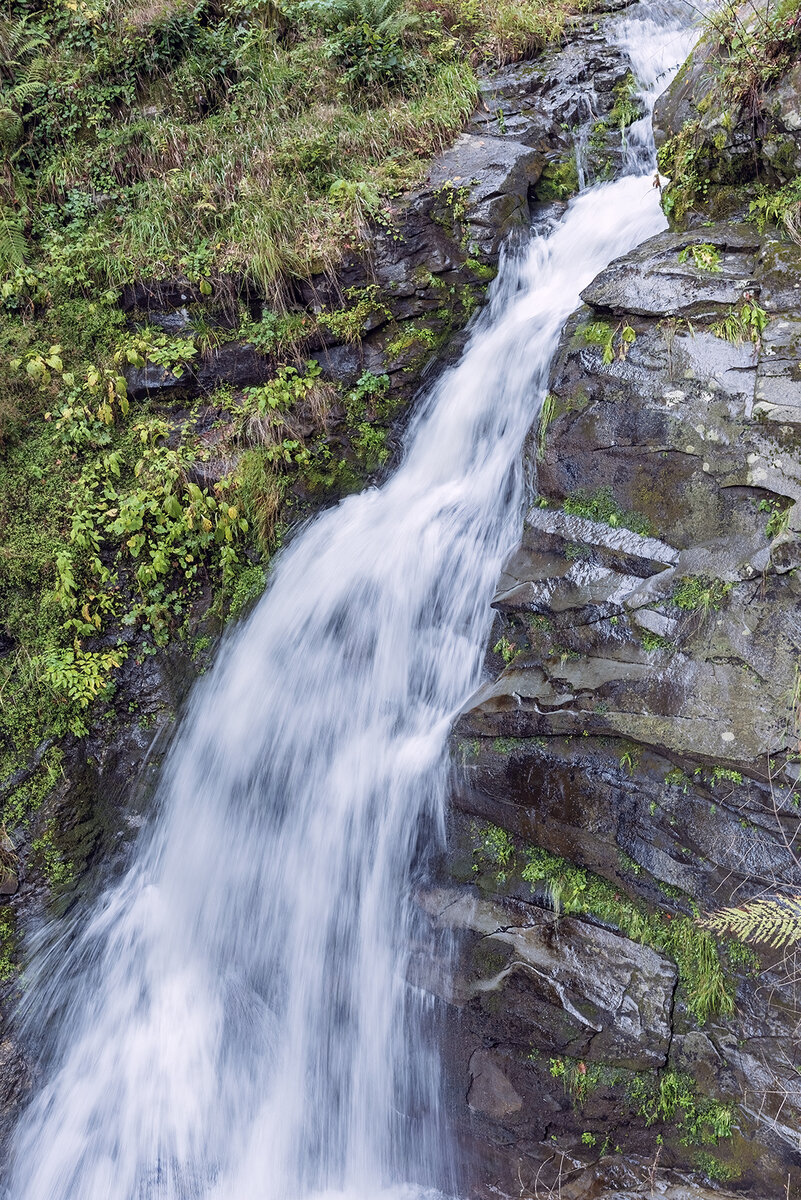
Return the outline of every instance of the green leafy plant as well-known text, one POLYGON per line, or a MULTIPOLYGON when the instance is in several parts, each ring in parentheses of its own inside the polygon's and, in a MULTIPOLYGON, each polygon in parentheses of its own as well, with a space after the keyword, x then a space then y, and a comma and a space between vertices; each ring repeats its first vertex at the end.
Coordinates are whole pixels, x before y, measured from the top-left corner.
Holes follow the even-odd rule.
POLYGON ((625 361, 631 347, 636 340, 636 332, 627 321, 620 322, 617 326, 613 327, 605 322, 599 321, 579 326, 575 334, 585 343, 601 347, 603 364, 608 365, 615 361, 625 361))
POLYGON ((797 945, 801 940, 801 894, 787 897, 779 896, 758 898, 739 906, 725 907, 698 921, 699 925, 720 934, 728 933, 745 943, 763 944, 773 949, 783 949, 797 945))
POLYGON ((536 456, 538 461, 544 461, 548 428, 556 413, 556 397, 548 392, 543 401, 537 429, 537 443, 536 456))
POLYGON ((715 579, 699 576, 689 576, 680 580, 672 593, 671 602, 677 607, 686 611, 699 611, 706 616, 711 611, 720 611, 734 584, 715 579))
POLYGON ((792 505, 780 500, 769 500, 762 498, 756 509, 761 512, 766 512, 770 514, 765 530, 766 536, 771 539, 786 531, 789 525, 789 516, 792 505))
POLYGON ((500 654, 506 664, 509 665, 513 660, 517 652, 517 647, 516 643, 512 642, 506 634, 503 634, 493 648, 493 653, 500 654))
POLYGON ((639 97, 641 86, 630 70, 624 78, 614 85, 613 90, 614 103, 609 115, 609 123, 624 132, 626 128, 639 119, 642 114, 642 107, 639 97))
POLYGON ((699 270, 711 273, 720 272, 720 253, 714 245, 707 243, 692 243, 679 252, 679 262, 685 263, 691 260, 693 265, 699 270))
POLYGON ((768 314, 754 299, 746 297, 740 306, 731 308, 727 316, 712 324, 711 329, 714 335, 724 340, 736 343, 747 341, 753 342, 757 351, 761 348, 763 334, 768 322, 768 314))

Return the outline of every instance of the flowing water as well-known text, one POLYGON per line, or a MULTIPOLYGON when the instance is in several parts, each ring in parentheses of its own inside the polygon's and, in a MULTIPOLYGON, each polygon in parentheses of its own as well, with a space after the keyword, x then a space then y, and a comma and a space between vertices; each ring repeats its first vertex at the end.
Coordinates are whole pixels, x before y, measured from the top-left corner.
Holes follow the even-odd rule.
MULTIPOLYGON (((441 836, 448 775, 446 745, 451 720, 477 684, 491 619, 489 603, 502 561, 518 540, 524 495, 520 466, 522 441, 540 406, 560 329, 583 288, 608 261, 663 228, 646 122, 630 138, 627 177, 580 195, 552 234, 507 257, 460 364, 445 375, 418 409, 397 471, 384 487, 350 499, 315 520, 282 556, 266 595, 248 621, 223 646, 215 670, 198 686, 165 770, 156 808, 127 872, 71 930, 34 955, 29 974, 28 1022, 47 1033, 45 1080, 18 1124, 8 1200, 295 1200, 335 1193, 364 1200, 386 1193, 420 1196, 428 1186, 453 1188, 434 1040, 428 1034, 432 1001, 407 981, 408 957, 426 935, 413 902, 416 874, 441 836)), ((614 28, 647 85, 689 49, 685 18, 664 7, 639 5, 614 28)))

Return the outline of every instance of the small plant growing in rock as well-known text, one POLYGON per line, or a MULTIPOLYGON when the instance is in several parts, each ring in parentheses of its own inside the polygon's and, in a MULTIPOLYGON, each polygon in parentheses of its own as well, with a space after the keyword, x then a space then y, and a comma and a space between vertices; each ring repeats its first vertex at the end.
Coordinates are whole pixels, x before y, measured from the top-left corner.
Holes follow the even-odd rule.
POLYGON ((549 426, 555 415, 556 405, 556 397, 549 392, 544 399, 540 415, 537 433, 537 447, 536 456, 538 461, 543 461, 545 456, 547 432, 549 426))
POLYGON ((636 340, 636 332, 628 322, 624 320, 615 327, 601 321, 589 323, 578 328, 577 335, 587 344, 600 346, 602 353, 602 360, 605 365, 609 365, 614 361, 624 362, 631 347, 636 340))
POLYGON ((753 298, 750 293, 746 293, 742 303, 738 308, 732 307, 726 317, 712 324, 711 330, 714 335, 724 340, 737 344, 747 341, 753 342, 757 353, 761 348, 763 334, 768 322, 768 314, 753 298))
POLYGON ((671 599, 675 606, 686 611, 700 611, 705 615, 712 611, 719 611, 732 588, 732 584, 720 580, 697 576, 689 576, 681 580, 675 590, 671 599))
POLYGON ((513 642, 504 634, 498 641, 493 648, 493 653, 500 654, 507 666, 511 663, 515 656, 517 649, 516 643, 513 642))
POLYGON ((473 873, 478 874, 486 870, 494 871, 496 883, 502 886, 507 880, 509 871, 513 867, 515 851, 514 843, 509 833, 501 828, 490 824, 482 829, 475 823, 471 830, 473 838, 473 873))
POLYGON ((741 772, 723 767, 717 766, 708 772, 702 767, 696 768, 694 775, 703 777, 707 783, 713 786, 720 782, 728 782, 738 785, 742 784, 743 778, 741 772))
POLYGON ((661 650, 666 651, 671 651, 676 648, 669 640, 663 637, 646 630, 641 634, 641 643, 646 652, 650 653, 661 650))
POLYGON ((679 254, 679 263, 686 263, 691 260, 693 265, 700 270, 712 273, 720 271, 720 253, 714 245, 707 243, 697 243, 685 247, 679 254))
POLYGON ((771 539, 786 531, 789 524, 790 506, 786 506, 781 500, 769 500, 762 498, 757 507, 757 511, 770 513, 765 530, 766 536, 771 539))
POLYGON ((619 128, 622 132, 642 116, 642 107, 638 99, 641 88, 635 76, 630 70, 624 78, 614 85, 613 90, 614 103, 608 118, 611 125, 619 128))

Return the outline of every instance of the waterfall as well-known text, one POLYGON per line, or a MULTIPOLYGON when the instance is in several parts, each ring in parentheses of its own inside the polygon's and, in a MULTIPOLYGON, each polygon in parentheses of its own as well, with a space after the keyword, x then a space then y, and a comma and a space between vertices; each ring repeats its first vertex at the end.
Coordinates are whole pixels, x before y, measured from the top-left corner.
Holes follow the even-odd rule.
MULTIPOLYGON (((540 408, 557 339, 582 290, 608 262, 664 227, 647 124, 631 137, 639 156, 627 176, 579 195, 552 233, 507 256, 459 364, 444 375, 420 404, 407 433, 402 461, 390 480, 320 515, 282 554, 261 604, 223 643, 215 669, 197 685, 162 776, 157 802, 126 873, 76 922, 33 954, 27 977, 26 1020, 43 1035, 44 1080, 18 1123, 6 1195, 9 1200, 300 1200, 330 1194, 370 1200, 382 1194, 419 1197, 430 1187, 455 1188, 441 1097, 431 998, 409 981, 408 963, 429 936, 413 896, 430 847, 440 845, 448 778, 447 739, 452 719, 477 685, 491 620, 489 604, 502 562, 518 541, 524 500, 520 447, 540 408)), ((688 50, 686 17, 652 3, 636 6, 614 25, 646 89, 688 50)))

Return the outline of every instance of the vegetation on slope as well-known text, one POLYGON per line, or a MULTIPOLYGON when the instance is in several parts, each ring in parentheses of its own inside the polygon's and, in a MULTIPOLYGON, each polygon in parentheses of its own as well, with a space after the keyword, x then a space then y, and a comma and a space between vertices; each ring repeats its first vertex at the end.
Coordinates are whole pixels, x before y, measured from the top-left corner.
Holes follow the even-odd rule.
MULTIPOLYGON (((477 99, 476 67, 523 57, 559 35, 577 0, 192 0, 5 0, 0 11, 0 590, 1 817, 11 831, 23 826, 54 782, 57 746, 40 758, 33 752, 67 734, 84 735, 128 656, 141 660, 174 637, 194 638, 204 611, 219 620, 236 613, 263 587, 266 564, 296 510, 356 488, 388 459, 387 431, 397 404, 386 375, 367 372, 347 387, 324 382, 312 354, 324 343, 357 341, 372 318, 387 318, 375 287, 346 290, 339 308, 310 307, 300 284, 321 272, 333 279, 341 257, 359 249, 370 225, 394 234, 396 198, 424 176, 430 157, 459 131, 477 99), (194 364, 232 342, 254 347, 264 362, 261 385, 236 391, 224 381, 183 389, 194 364), (185 301, 180 322, 155 324, 135 306, 137 280, 177 280, 185 301), (133 373, 148 371, 171 389, 128 388, 133 373), (28 762, 33 774, 17 787, 16 772, 28 762)), ((394 352, 429 354, 437 340, 429 329, 402 330, 394 352)), ((443 323, 453 308, 473 302, 443 292, 443 323)))
POLYGON ((801 56, 801 5, 798 0, 774 0, 760 8, 727 0, 706 15, 704 33, 697 52, 706 64, 692 101, 696 115, 675 132, 659 150, 659 167, 672 180, 664 196, 665 212, 681 226, 695 209, 708 211, 718 204, 720 214, 750 200, 750 214, 762 228, 767 220, 778 224, 797 240, 801 229, 801 192, 798 185, 797 150, 777 119, 777 105, 770 92, 801 56))

